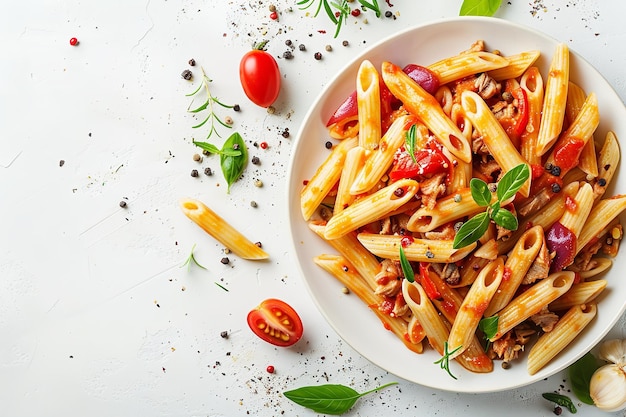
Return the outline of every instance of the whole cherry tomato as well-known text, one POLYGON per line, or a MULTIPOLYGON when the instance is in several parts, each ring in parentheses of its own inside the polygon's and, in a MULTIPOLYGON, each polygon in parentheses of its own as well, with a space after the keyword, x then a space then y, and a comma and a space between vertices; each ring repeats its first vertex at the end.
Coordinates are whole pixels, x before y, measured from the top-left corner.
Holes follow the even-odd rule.
POLYGON ((303 331, 303 327, 301 319, 293 308, 285 302, 278 299, 266 299, 258 306, 249 312, 247 318, 248 325, 255 334, 265 341, 274 345, 285 347, 293 345, 302 337, 303 331))
POLYGON ((246 95, 251 101, 259 106, 266 108, 273 104, 279 94, 281 85, 281 77, 278 65, 274 57, 264 50, 266 42, 263 42, 255 46, 253 50, 246 53, 242 58, 240 62, 239 72, 241 84, 246 95))

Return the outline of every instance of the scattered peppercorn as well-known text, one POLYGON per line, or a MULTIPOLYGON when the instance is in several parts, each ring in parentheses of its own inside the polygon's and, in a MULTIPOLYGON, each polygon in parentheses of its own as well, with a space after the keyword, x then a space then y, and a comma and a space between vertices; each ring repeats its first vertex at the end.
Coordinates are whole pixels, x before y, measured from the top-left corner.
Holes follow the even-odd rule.
POLYGON ((404 188, 399 187, 394 190, 394 195, 397 197, 402 197, 405 193, 405 192, 404 188))
POLYGON ((201 161, 202 159, 202 157, 197 153, 193 155, 193 160, 197 162, 201 161))
POLYGON ((554 194, 559 193, 561 190, 561 186, 559 184, 555 183, 554 182, 551 186, 551 189, 554 194))
POLYGON ((266 143, 265 141, 260 143, 260 147, 263 149, 267 149, 268 147, 267 141, 266 143))
POLYGON ((255 242, 255 245, 260 248, 262 248, 262 243, 260 241, 256 241, 258 242, 255 242))
POLYGON ((191 80, 193 76, 192 72, 188 69, 185 69, 181 74, 182 78, 189 81, 190 80, 191 80))
POLYGON ((305 51, 306 49, 305 45, 303 44, 299 44, 299 47, 298 47, 300 51, 305 51))
POLYGON ((282 137, 287 138, 290 136, 289 129, 290 128, 285 128, 282 133, 282 137))
POLYGON ((343 47, 344 46, 345 47, 349 46, 349 41, 345 40, 342 42, 343 47))
POLYGON ((224 119, 224 121, 227 125, 231 125, 233 124, 233 120, 232 117, 228 116, 227 115, 224 119))
POLYGON ((189 60, 188 63, 189 65, 193 67, 194 65, 195 67, 196 63, 195 58, 194 60, 193 58, 189 60))
POLYGON ((599 178, 597 182, 599 186, 603 187, 606 186, 607 182, 606 179, 602 178, 599 178))
POLYGON ((509 369, 510 367, 510 363, 506 361, 503 361, 501 365, 502 369, 509 369))
POLYGON ((233 109, 235 112, 239 112, 241 109, 239 104, 235 104, 233 107, 233 109))
POLYGON ((237 150, 239 149, 239 145, 240 144, 236 143, 234 144, 233 144, 232 148, 234 149, 232 150, 237 150))
POLYGON ((228 337, 228 332, 226 331, 222 331, 220 334, 221 337, 225 339, 229 338, 228 337))
POLYGON ((259 179, 257 179, 254 181, 254 185, 259 188, 263 186, 263 182, 259 179))
POLYGON ((258 165, 260 162, 260 160, 258 156, 253 156, 251 159, 251 163, 255 165, 258 165))
POLYGON ((322 54, 320 52, 316 52, 314 55, 314 58, 317 60, 321 60, 322 58, 322 54))
POLYGON ((290 46, 292 46, 292 41, 289 39, 288 38, 285 42, 285 45, 290 46))
POLYGON ((328 52, 332 51, 332 46, 330 45, 326 45, 325 48, 326 51, 328 52))
POLYGON ((354 9, 351 11, 351 15, 355 17, 358 17, 361 13, 360 9, 356 8, 358 9, 354 9))
POLYGON ((228 257, 223 257, 220 261, 221 263, 225 265, 229 264, 230 261, 228 257))
POLYGON ((560 176, 561 172, 561 168, 558 166, 554 165, 550 171, 551 174, 555 176, 560 176))
POLYGON ((427 250, 425 254, 428 259, 431 259, 435 257, 434 253, 429 250, 427 250))
POLYGON ((267 109, 267 113, 270 114, 274 114, 275 112, 275 108, 273 106, 269 106, 267 109))
POLYGON ((292 59, 293 57, 292 51, 288 50, 283 53, 283 58, 288 59, 292 59))
POLYGON ((192 177, 198 177, 199 173, 198 175, 198 170, 196 169, 192 169, 191 174, 192 177))
POLYGON ((342 269, 344 272, 348 272, 349 269, 347 265, 344 265, 343 264, 342 269))
POLYGON ((272 12, 276 11, 276 6, 274 4, 270 4, 269 7, 269 11, 272 12))
POLYGON ((553 411, 556 416, 557 414, 557 416, 562 414, 562 409, 559 405, 555 406, 553 411))
POLYGON ((272 374, 276 371, 275 370, 274 366, 270 365, 268 365, 266 369, 267 372, 271 374, 272 374))
POLYGON ((342 293, 345 294, 349 294, 350 292, 350 291, 347 287, 343 287, 342 289, 342 293))
POLYGON ((251 207, 256 208, 258 206, 257 202, 253 200, 253 201, 250 202, 251 207))
POLYGON ((211 152, 207 150, 203 150, 202 153, 203 155, 207 156, 211 155, 211 152))
POLYGON ((326 143, 325 141, 325 148, 327 149, 331 149, 333 145, 331 141, 327 141, 326 143))
POLYGON ((212 176, 213 174, 212 169, 210 167, 206 167, 204 170, 204 174, 208 176, 212 176))
POLYGON ((79 43, 78 39, 75 37, 71 37, 73 38, 70 38, 69 42, 71 46, 77 46, 79 43))
POLYGON ((119 206, 122 208, 126 208, 127 206, 127 202, 123 200, 119 202, 119 206))
POLYGON ((270 18, 273 20, 277 20, 278 18, 278 13, 275 11, 274 11, 270 13, 270 18))
POLYGON ((386 11, 385 13, 385 17, 389 18, 392 17, 392 12, 390 11, 386 11))
POLYGON ((65 163, 65 161, 64 160, 60 160, 59 162, 59 166, 62 167, 65 163))

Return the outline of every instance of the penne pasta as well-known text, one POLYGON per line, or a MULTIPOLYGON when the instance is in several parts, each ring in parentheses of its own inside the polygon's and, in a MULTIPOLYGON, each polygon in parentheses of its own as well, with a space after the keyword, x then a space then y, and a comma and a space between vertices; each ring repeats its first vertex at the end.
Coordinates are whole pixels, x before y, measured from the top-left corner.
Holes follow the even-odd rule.
POLYGON ((503 57, 507 60, 507 65, 501 68, 489 71, 487 73, 490 77, 498 81, 511 79, 515 79, 521 76, 533 65, 540 55, 540 51, 536 50, 530 50, 532 51, 527 51, 517 54, 503 57))
POLYGON ((412 199, 419 189, 419 185, 416 181, 408 179, 403 179, 389 185, 372 194, 362 198, 332 217, 327 223, 324 235, 326 239, 334 239, 342 236, 383 216, 392 212, 412 199))
MULTIPOLYGON (((582 109, 586 99, 586 95, 583 89, 576 84, 570 81, 568 87, 568 95, 566 105, 565 114, 570 123, 574 121, 582 109)), ((597 177, 598 171, 595 143, 593 135, 585 144, 580 155, 580 162, 577 166, 585 173, 593 177, 597 177)))
POLYGON ((574 272, 568 271, 562 271, 551 274, 548 278, 541 280, 515 298, 503 309, 499 312, 498 326, 496 334, 488 340, 492 342, 499 339, 506 333, 531 316, 539 312, 543 308, 563 294, 572 286, 575 276, 574 272))
POLYGON ((482 51, 475 51, 477 52, 462 53, 439 61, 428 66, 428 69, 436 73, 441 85, 475 74, 506 67, 510 64, 507 59, 499 55, 482 51))
POLYGON ((548 151, 557 140, 562 129, 565 112, 569 79, 569 48, 564 44, 558 44, 552 59, 545 88, 545 92, 540 126, 537 141, 537 155, 542 155, 548 151))
POLYGON ((412 231, 419 232, 427 232, 433 230, 442 225, 466 216, 470 216, 485 209, 479 206, 473 199, 469 187, 461 190, 453 195, 449 195, 438 200, 436 204, 433 208, 423 207, 415 211, 411 216, 407 224, 407 228, 412 231))
POLYGON ((356 146, 348 151, 346 155, 344 165, 342 169, 337 190, 337 194, 335 199, 335 203, 333 207, 333 214, 335 215, 349 206, 350 206, 355 199, 354 195, 350 193, 350 189, 363 165, 365 157, 365 149, 360 146, 356 146))
POLYGON ((600 237, 597 235, 621 213, 626 209, 626 195, 621 195, 612 198, 599 201, 591 211, 588 217, 589 219, 583 227, 577 240, 577 253, 581 251, 585 246, 595 238, 600 237))
POLYGON ((359 233, 357 236, 358 240, 373 254, 382 258, 395 259, 399 259, 399 249, 402 244, 407 260, 419 262, 448 263, 455 262, 462 259, 470 253, 476 246, 476 242, 460 249, 454 249, 451 241, 420 239, 413 239, 407 240, 403 245, 403 237, 395 235, 385 235, 366 233, 359 233))
POLYGON ((259 246, 249 240, 217 214, 206 206, 205 204, 195 199, 185 198, 180 201, 180 205, 181 209, 185 215, 228 249, 235 254, 243 259, 256 260, 261 260, 269 258, 269 255, 259 246))
POLYGON ((356 87, 358 112, 360 116, 358 119, 359 125, 359 146, 367 150, 372 150, 377 148, 381 137, 381 123, 380 94, 379 75, 376 69, 370 61, 364 60, 360 66, 357 75, 356 87))
POLYGON ((596 316, 597 310, 595 303, 586 305, 573 306, 564 316, 560 318, 553 330, 542 335, 532 347, 528 355, 527 367, 529 374, 533 375, 543 368, 546 364, 566 348, 569 344, 591 321, 596 316))
POLYGON ((587 304, 595 300, 598 296, 606 287, 608 283, 606 280, 599 279, 601 280, 587 281, 573 284, 571 288, 564 294, 551 303, 548 307, 550 311, 563 311, 575 306, 587 304))
POLYGON ((528 104, 528 112, 529 116, 527 124, 520 138, 520 155, 530 164, 541 165, 541 156, 537 152, 537 143, 543 103, 544 93, 543 79, 537 67, 530 67, 522 76, 520 82, 520 86, 526 93, 528 104))

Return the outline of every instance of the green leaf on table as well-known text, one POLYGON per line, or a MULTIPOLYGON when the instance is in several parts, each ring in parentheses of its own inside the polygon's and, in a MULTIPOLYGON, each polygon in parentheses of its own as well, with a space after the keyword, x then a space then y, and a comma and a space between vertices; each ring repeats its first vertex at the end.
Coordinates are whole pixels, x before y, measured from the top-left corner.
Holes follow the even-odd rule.
POLYGON ((292 401, 302 406, 322 414, 339 415, 348 411, 356 402, 360 398, 370 393, 378 391, 392 385, 398 384, 396 382, 392 382, 366 392, 360 393, 349 387, 338 384, 328 384, 316 386, 307 386, 284 392, 283 395, 292 401))
POLYGON ((477 204, 482 207, 486 207, 490 205, 492 196, 487 183, 481 179, 475 178, 470 179, 470 189, 472 197, 477 204))
POLYGON ((464 0, 461 6, 459 14, 461 16, 493 16, 497 12, 501 5, 502 0, 464 0))
POLYGON ((481 212, 464 223, 456 233, 453 243, 453 248, 456 249, 462 248, 475 242, 487 231, 490 220, 489 216, 487 212, 481 212))
POLYGON ((227 192, 229 193, 231 185, 237 181, 243 172, 247 163, 248 157, 247 149, 242 137, 239 133, 235 132, 225 141, 220 152, 220 163, 222 172, 227 182, 228 186, 227 192), (233 151, 239 151, 240 155, 235 155, 233 151))
POLYGON ((594 403, 590 395, 590 383, 592 375, 601 365, 592 353, 588 352, 568 368, 568 374, 572 386, 572 390, 578 399, 585 404, 594 405, 594 403))
POLYGON ((415 279, 414 275, 414 271, 410 263, 406 257, 403 247, 400 244, 400 252, 399 257, 401 266, 404 276, 408 281, 412 283, 415 279))
POLYGON ((567 408, 569 412, 573 414, 577 413, 577 410, 574 404, 570 398, 564 395, 559 394, 555 393, 542 393, 543 398, 556 404, 562 407, 567 408))

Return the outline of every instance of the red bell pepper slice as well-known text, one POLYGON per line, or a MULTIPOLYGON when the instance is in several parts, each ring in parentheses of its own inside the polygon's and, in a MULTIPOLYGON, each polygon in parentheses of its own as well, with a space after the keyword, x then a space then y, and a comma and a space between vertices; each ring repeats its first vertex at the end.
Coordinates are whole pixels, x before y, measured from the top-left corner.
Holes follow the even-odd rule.
POLYGON ((429 299, 433 300, 437 300, 442 298, 441 294, 438 290, 435 284, 430 277, 430 264, 426 262, 420 262, 419 266, 420 278, 420 282, 429 299))

